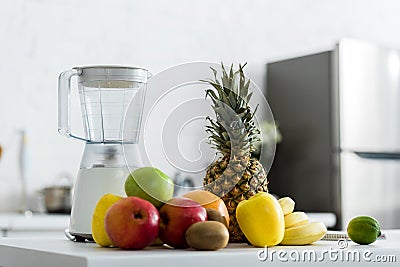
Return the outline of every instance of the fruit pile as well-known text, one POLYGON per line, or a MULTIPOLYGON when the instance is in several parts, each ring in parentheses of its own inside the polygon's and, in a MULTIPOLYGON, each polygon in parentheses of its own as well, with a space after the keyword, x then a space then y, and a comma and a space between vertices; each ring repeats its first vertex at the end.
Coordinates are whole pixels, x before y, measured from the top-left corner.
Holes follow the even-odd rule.
POLYGON ((118 247, 122 249, 142 249, 153 244, 166 244, 175 248, 191 248, 199 250, 216 250, 226 246, 229 239, 228 227, 229 223, 228 212, 224 203, 220 198, 209 192, 201 190, 192 191, 181 197, 173 197, 173 182, 168 176, 158 169, 151 167, 144 167, 136 170, 127 177, 125 184, 125 191, 128 197, 122 197, 110 194, 104 195, 98 202, 95 208, 92 219, 92 235, 96 243, 103 247, 118 247))
MULTIPOLYGON (((125 184, 126 197, 109 194, 104 195, 98 202, 95 208, 92 219, 92 234, 96 243, 103 247, 118 247, 122 249, 142 249, 148 246, 165 244, 175 248, 191 248, 199 250, 215 250, 223 248, 228 244, 229 238, 228 226, 230 222, 228 210, 222 199, 210 192, 201 190, 195 190, 188 192, 181 197, 173 197, 173 181, 168 176, 158 169, 151 167, 144 167, 136 170, 127 177, 125 184)), ((278 200, 270 194, 265 192, 261 192, 246 200, 240 202, 236 210, 236 217, 241 230, 252 245, 260 247, 279 245, 302 245, 309 244, 318 240, 326 233, 326 227, 321 223, 308 223, 307 215, 302 212, 293 212, 295 203, 291 198, 287 197, 278 200)))
MULTIPOLYGON (((140 168, 131 173, 126 180, 125 186, 126 198, 107 194, 100 199, 94 211, 92 222, 92 234, 96 243, 105 247, 111 246, 126 249, 141 249, 152 244, 166 244, 175 248, 191 248, 201 250, 215 250, 225 247, 228 242, 248 242, 255 246, 263 247, 279 245, 307 245, 319 240, 328 232, 323 222, 309 222, 307 215, 303 212, 294 211, 295 202, 289 196, 278 200, 268 192, 268 181, 266 171, 258 159, 253 158, 257 143, 261 141, 254 114, 258 108, 252 109, 249 104, 253 93, 251 89, 251 80, 244 75, 244 65, 239 64, 239 70, 234 70, 233 64, 227 70, 221 62, 221 77, 217 78, 218 70, 211 68, 214 79, 202 81, 211 85, 204 93, 212 100, 212 108, 215 112, 215 118, 207 117, 209 123, 206 127, 210 142, 222 157, 213 162, 207 169, 203 182, 204 190, 194 190, 180 197, 173 198, 174 185, 172 180, 160 170, 152 167, 140 168)), ((379 225, 369 219, 362 218, 353 222, 348 229, 350 238, 362 244, 374 242, 379 234, 379 225), (374 229, 365 234, 370 227, 374 229)))

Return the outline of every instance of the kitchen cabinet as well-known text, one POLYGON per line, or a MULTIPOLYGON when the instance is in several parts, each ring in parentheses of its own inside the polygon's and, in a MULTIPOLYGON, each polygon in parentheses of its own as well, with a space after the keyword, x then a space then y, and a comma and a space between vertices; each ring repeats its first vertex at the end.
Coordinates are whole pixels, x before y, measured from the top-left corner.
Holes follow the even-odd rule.
POLYGON ((45 267, 50 266, 74 266, 78 267, 103 266, 161 266, 165 267, 186 266, 194 267, 199 266, 241 266, 265 266, 269 265, 282 266, 295 262, 291 259, 298 259, 295 263, 301 266, 308 266, 311 262, 322 266, 328 263, 333 263, 339 265, 359 265, 366 262, 374 263, 391 262, 388 266, 393 265, 400 261, 400 230, 385 230, 387 240, 379 240, 369 246, 361 246, 352 242, 320 241, 308 246, 277 246, 266 249, 253 247, 246 244, 229 244, 226 248, 216 251, 201 251, 172 249, 164 246, 152 247, 137 251, 122 250, 115 248, 101 248, 93 243, 75 243, 62 238, 6 238, 0 239, 0 266, 4 267, 35 266, 45 267), (357 255, 361 257, 357 260, 357 255))

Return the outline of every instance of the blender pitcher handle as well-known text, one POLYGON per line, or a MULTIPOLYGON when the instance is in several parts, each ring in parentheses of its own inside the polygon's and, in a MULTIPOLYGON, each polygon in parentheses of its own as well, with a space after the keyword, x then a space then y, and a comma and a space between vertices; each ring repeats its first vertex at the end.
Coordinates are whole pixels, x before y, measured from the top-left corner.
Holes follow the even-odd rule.
POLYGON ((73 76, 77 76, 81 74, 81 70, 75 68, 70 70, 65 71, 60 74, 58 82, 58 132, 63 135, 68 137, 72 137, 83 140, 87 140, 80 137, 75 136, 71 133, 70 116, 70 89, 71 79, 73 76))

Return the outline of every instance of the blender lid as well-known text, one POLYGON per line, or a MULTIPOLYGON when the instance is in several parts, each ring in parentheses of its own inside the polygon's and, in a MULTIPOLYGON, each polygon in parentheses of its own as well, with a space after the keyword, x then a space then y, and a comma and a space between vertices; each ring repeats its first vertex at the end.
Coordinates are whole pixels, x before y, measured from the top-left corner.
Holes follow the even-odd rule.
POLYGON ((148 71, 146 68, 138 67, 127 66, 119 65, 90 65, 86 66, 77 66, 72 69, 88 69, 92 68, 99 69, 138 69, 148 71))
POLYGON ((95 65, 91 66, 87 66, 77 67, 72 68, 77 70, 79 74, 79 81, 84 82, 102 80, 114 79, 130 81, 141 82, 146 83, 149 78, 151 77, 151 73, 147 69, 139 67, 122 66, 112 65, 95 65))

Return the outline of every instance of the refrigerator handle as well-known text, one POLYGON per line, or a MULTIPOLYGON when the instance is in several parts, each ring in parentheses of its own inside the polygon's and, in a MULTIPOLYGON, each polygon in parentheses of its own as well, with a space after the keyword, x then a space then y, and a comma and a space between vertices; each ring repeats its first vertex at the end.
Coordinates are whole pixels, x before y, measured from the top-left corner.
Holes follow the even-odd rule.
POLYGON ((378 160, 400 160, 400 153, 381 152, 354 152, 356 155, 360 157, 365 159, 378 160))

